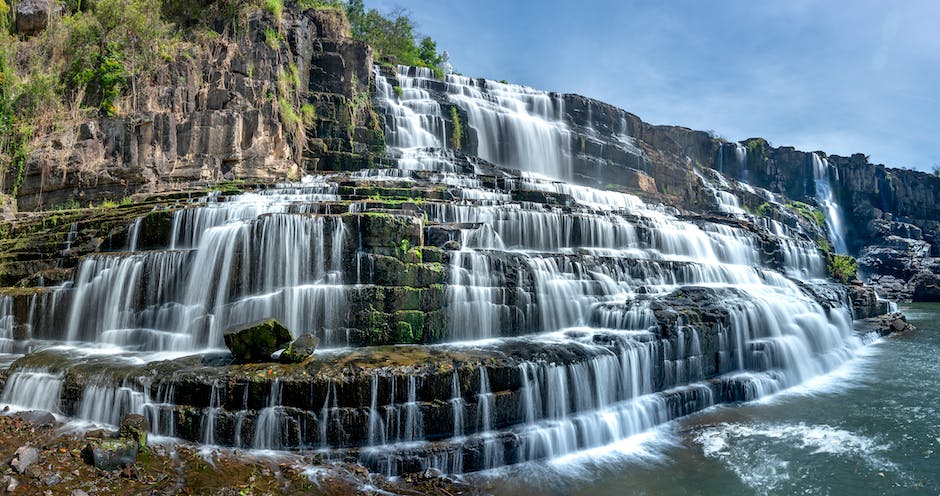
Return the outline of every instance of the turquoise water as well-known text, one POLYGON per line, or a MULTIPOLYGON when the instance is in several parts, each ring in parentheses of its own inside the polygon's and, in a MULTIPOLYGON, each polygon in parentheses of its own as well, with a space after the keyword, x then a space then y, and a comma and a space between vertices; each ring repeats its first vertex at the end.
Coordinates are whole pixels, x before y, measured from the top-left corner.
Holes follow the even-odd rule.
POLYGON ((580 495, 825 495, 940 494, 940 304, 917 304, 901 309, 918 328, 916 332, 881 339, 858 358, 835 373, 803 387, 754 404, 718 407, 617 446, 584 454, 574 458, 508 469, 501 474, 492 474, 479 482, 497 494, 580 495))

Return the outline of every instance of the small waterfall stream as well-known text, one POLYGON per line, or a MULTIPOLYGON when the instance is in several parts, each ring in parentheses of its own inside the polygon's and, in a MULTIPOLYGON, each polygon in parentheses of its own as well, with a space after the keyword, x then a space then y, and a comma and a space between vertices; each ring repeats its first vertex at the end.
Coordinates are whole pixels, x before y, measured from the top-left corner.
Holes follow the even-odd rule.
POLYGON ((838 170, 830 166, 828 160, 813 152, 811 156, 814 182, 817 200, 826 217, 826 228, 836 252, 844 254, 848 253, 848 248, 846 244, 842 213, 837 201, 832 187, 830 175, 835 173, 837 181, 838 170))

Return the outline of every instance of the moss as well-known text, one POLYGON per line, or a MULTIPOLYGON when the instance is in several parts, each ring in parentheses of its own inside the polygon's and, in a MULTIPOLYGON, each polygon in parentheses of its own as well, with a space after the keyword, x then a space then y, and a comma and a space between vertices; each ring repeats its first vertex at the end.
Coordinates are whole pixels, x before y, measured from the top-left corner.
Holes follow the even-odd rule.
POLYGON ((463 129, 460 118, 456 107, 451 107, 450 114, 453 127, 451 135, 451 145, 453 149, 458 150, 462 149, 463 137, 463 129))
POLYGON ((822 228, 825 224, 825 217, 823 213, 817 209, 803 202, 794 202, 786 206, 798 212, 797 213, 810 222, 816 224, 822 228))
POLYGON ((399 332, 397 337, 399 343, 405 343, 409 344, 421 342, 423 336, 424 322, 424 312, 412 310, 397 311, 393 316, 396 322, 396 328, 399 332), (407 334, 401 334, 404 329, 407 329, 407 334))
POLYGON ((389 326, 385 314, 377 310, 370 304, 367 311, 367 339, 370 345, 379 345, 388 343, 389 339, 389 326))

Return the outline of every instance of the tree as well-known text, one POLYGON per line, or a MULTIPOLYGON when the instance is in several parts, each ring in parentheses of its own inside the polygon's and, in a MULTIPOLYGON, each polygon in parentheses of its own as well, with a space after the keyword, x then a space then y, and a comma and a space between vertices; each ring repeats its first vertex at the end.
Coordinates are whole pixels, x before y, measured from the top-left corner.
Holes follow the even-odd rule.
POLYGON ((416 28, 407 11, 403 9, 397 9, 384 14, 375 9, 366 10, 362 0, 348 0, 345 6, 353 37, 370 45, 375 52, 377 59, 408 65, 432 68, 435 73, 442 74, 443 56, 438 53, 436 41, 426 36, 421 38, 420 42, 416 41, 416 28))
POLYGON ((435 41, 429 37, 425 36, 420 42, 418 56, 428 67, 439 67, 443 61, 443 56, 437 52, 437 45, 435 41))

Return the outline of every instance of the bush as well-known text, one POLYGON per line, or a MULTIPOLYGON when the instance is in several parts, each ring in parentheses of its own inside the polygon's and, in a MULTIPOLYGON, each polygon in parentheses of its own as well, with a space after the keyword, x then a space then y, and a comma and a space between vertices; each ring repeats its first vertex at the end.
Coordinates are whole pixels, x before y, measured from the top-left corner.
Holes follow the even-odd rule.
POLYGON ((757 211, 757 215, 765 217, 771 215, 773 208, 770 203, 764 202, 758 207, 757 211))
POLYGON ((846 255, 836 254, 830 254, 828 261, 828 270, 831 277, 843 283, 847 283, 856 278, 858 269, 857 263, 854 257, 846 255))
POLYGON ((283 40, 283 36, 278 30, 267 27, 263 31, 265 39, 265 43, 272 49, 276 50, 279 49, 281 41, 283 40))

